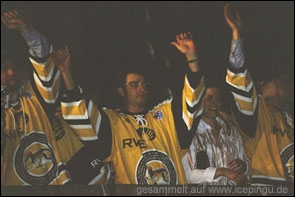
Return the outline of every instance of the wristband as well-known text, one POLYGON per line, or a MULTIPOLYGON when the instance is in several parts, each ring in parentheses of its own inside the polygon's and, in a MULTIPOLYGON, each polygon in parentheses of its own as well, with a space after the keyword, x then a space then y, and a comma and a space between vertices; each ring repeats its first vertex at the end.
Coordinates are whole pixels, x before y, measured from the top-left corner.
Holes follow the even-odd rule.
POLYGON ((197 57, 194 58, 186 61, 188 62, 186 63, 191 63, 199 61, 199 58, 197 57))

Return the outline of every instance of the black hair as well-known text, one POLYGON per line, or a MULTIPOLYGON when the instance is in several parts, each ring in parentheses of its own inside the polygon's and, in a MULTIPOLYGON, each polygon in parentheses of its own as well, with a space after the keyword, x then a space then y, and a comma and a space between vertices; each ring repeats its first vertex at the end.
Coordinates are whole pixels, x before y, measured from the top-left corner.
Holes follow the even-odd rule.
POLYGON ((116 70, 116 75, 115 84, 117 88, 122 87, 124 87, 124 85, 126 81, 126 76, 131 73, 135 73, 144 76, 146 81, 148 81, 150 71, 149 71, 147 62, 142 60, 143 61, 139 61, 133 60, 135 61, 127 61, 126 63, 116 70))
POLYGON ((9 51, 3 50, 1 50, 1 69, 3 69, 6 65, 6 68, 9 64, 16 72, 21 73, 30 73, 32 69, 31 63, 28 58, 25 58, 24 56, 17 54, 12 51, 8 50, 9 51))

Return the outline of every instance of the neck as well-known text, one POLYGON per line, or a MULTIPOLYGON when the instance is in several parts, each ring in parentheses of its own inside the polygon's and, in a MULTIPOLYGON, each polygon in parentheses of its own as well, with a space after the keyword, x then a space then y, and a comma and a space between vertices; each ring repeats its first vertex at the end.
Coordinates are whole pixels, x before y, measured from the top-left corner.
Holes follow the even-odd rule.
POLYGON ((282 109, 282 103, 280 99, 276 97, 272 97, 264 100, 268 101, 267 102, 267 103, 275 106, 280 109, 282 109))
POLYGON ((215 119, 217 118, 205 117, 207 116, 202 116, 201 119, 207 123, 207 124, 211 126, 211 128, 217 128, 219 124, 217 120, 215 119))
POLYGON ((130 106, 127 108, 128 112, 133 113, 135 114, 144 112, 145 111, 145 107, 136 107, 132 106, 131 108, 130 106))
POLYGON ((9 99, 11 103, 15 103, 18 99, 18 94, 15 90, 14 92, 10 92, 9 94, 10 98, 9 99))

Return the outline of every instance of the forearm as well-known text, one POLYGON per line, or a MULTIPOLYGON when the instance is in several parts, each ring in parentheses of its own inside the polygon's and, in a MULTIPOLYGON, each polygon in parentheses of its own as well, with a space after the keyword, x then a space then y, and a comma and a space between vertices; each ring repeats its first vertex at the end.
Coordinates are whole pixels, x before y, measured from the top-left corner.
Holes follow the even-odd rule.
POLYGON ((36 58, 40 58, 40 59, 48 57, 48 56, 50 52, 50 46, 47 39, 39 32, 31 26, 26 26, 26 27, 21 33, 26 42, 28 47, 29 47, 29 51, 30 55, 36 58))
POLYGON ((198 72, 200 70, 200 66, 199 59, 196 55, 195 57, 189 58, 187 58, 188 66, 190 70, 190 71, 194 72, 198 72))
POLYGON ((232 39, 234 40, 238 40, 240 38, 240 34, 238 29, 236 28, 237 29, 232 29, 232 39))
POLYGON ((214 179, 215 179, 221 176, 224 176, 226 169, 224 168, 217 168, 215 172, 214 179))
POLYGON ((65 86, 68 91, 69 89, 69 91, 74 89, 75 85, 75 84, 72 74, 69 72, 63 72, 61 73, 64 80, 65 86))
POLYGON ((229 61, 230 69, 239 69, 243 67, 244 66, 245 56, 243 49, 243 41, 240 39, 236 39, 238 40, 232 40, 231 47, 231 49, 229 57, 229 61))
POLYGON ((188 183, 193 184, 203 184, 207 182, 209 183, 214 181, 215 177, 215 176, 217 169, 212 167, 210 167, 204 170, 198 169, 190 170, 190 172, 189 176, 188 183))

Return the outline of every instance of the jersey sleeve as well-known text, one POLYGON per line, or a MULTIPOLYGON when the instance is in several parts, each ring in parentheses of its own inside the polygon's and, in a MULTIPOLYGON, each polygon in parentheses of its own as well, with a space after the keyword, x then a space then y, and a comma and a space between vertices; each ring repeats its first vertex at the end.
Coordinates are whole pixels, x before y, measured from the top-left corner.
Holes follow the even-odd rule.
POLYGON ((199 82, 196 87, 197 88, 193 88, 190 83, 187 75, 186 74, 184 82, 184 86, 182 94, 182 117, 186 125, 188 130, 191 130, 194 119, 195 116, 199 116, 202 112, 202 107, 201 103, 203 95, 205 91, 205 89, 204 76, 199 76, 199 82))
POLYGON ((226 81, 230 88, 231 93, 233 97, 233 103, 232 110, 236 118, 241 129, 249 136, 254 136, 255 134, 257 123, 257 114, 258 96, 256 88, 252 78, 245 64, 245 57, 243 53, 242 47, 243 47, 242 43, 238 42, 232 42, 231 52, 229 59, 229 66, 227 70, 226 81))
POLYGON ((83 143, 84 145, 67 164, 67 169, 70 173, 74 183, 83 184, 96 184, 108 173, 107 166, 103 161, 111 154, 112 140, 112 134, 109 120, 106 114, 101 110, 90 100, 86 100, 84 97, 82 88, 77 87, 71 91, 66 93, 62 98, 61 109, 63 117, 79 138, 83 143))

